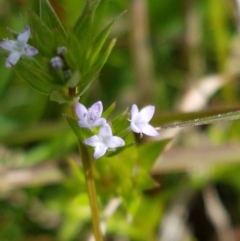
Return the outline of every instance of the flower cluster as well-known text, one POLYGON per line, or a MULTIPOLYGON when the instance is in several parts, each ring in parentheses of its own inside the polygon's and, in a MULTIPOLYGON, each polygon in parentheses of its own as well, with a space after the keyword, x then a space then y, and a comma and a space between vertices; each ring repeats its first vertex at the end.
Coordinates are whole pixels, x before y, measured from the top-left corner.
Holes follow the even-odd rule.
POLYGON ((26 56, 30 57, 36 55, 38 52, 39 51, 35 48, 27 44, 28 41, 30 36, 30 27, 28 26, 18 35, 17 40, 11 40, 5 39, 4 41, 0 42, 0 47, 10 52, 10 54, 7 59, 6 63, 6 67, 10 68, 11 67, 16 64, 21 57, 22 56, 26 56))
MULTIPOLYGON (((117 136, 113 136, 111 127, 110 126, 105 119, 101 117, 103 110, 103 106, 101 100, 92 105, 88 110, 86 107, 80 103, 76 103, 75 108, 76 114, 78 118, 78 125, 83 128, 87 128, 91 130, 96 127, 100 126, 98 134, 91 137, 83 141, 85 144, 91 146, 95 148, 94 154, 94 158, 97 159, 104 155, 108 149, 113 150, 118 147, 121 147, 125 145, 125 143, 123 139, 117 136)), ((130 123, 130 127, 132 131, 138 133, 142 136, 144 134, 151 136, 157 136, 158 134, 157 130, 148 123, 152 118, 155 110, 155 106, 148 106, 139 111, 138 107, 134 104, 132 107, 130 112, 131 116, 130 123)))
MULTIPOLYGON (((102 117, 103 107, 102 103, 103 102, 99 101, 95 103, 88 109, 80 103, 76 103, 75 108, 76 114, 78 118, 78 125, 83 128, 87 128, 93 131, 94 127, 99 127, 98 134, 84 140, 84 143, 95 148, 94 153, 94 158, 97 159, 104 155, 108 149, 115 150, 115 148, 124 146, 126 144, 122 138, 113 135, 112 130, 106 119, 102 117)), ((27 44, 30 37, 30 27, 26 26, 24 30, 19 34, 16 40, 10 40, 6 39, 0 43, 0 47, 6 50, 10 53, 6 61, 6 67, 10 68, 15 65, 22 56, 30 57, 38 54, 38 50, 35 48, 27 44)), ((139 111, 137 105, 133 104, 130 112, 131 116, 130 120, 130 127, 132 131, 138 133, 142 136, 143 134, 151 136, 157 136, 158 134, 157 130, 148 123, 152 118, 155 111, 155 106, 148 106, 139 111)), ((71 76, 71 72, 64 60, 64 56, 67 52, 67 48, 63 46, 57 48, 56 55, 51 59, 50 64, 53 69, 57 71, 63 69, 66 80, 71 76)))

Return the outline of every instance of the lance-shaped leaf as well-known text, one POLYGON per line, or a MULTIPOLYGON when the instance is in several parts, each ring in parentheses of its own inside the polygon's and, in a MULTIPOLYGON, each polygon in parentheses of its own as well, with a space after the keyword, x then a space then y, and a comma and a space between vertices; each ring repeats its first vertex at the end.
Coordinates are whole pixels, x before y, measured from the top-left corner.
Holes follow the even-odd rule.
POLYGON ((135 145, 135 143, 131 143, 131 144, 126 145, 122 147, 119 147, 115 150, 111 152, 110 151, 108 155, 106 156, 108 157, 112 157, 117 155, 129 148, 135 145))
POLYGON ((52 7, 48 0, 40 0, 40 17, 44 23, 48 26, 51 31, 54 31, 55 29, 59 30, 62 34, 66 36, 66 33, 56 13, 52 7))
POLYGON ((101 57, 97 59, 95 65, 93 67, 94 72, 96 73, 100 71, 105 63, 106 63, 107 60, 116 42, 116 40, 114 37, 106 49, 100 52, 100 55, 101 57))
POLYGON ((90 65, 95 62, 96 58, 98 57, 101 50, 110 32, 115 21, 111 22, 106 28, 101 31, 93 41, 91 51, 89 58, 90 65))
POLYGON ((66 86, 72 88, 74 88, 79 82, 81 78, 81 76, 79 72, 80 71, 75 71, 66 83, 66 86))
POLYGON ((134 177, 133 176, 134 188, 135 188, 140 191, 141 191, 153 188, 154 187, 159 186, 159 184, 150 176, 149 172, 150 171, 145 169, 141 166, 137 167, 136 168, 136 173, 134 177))
POLYGON ((94 62, 99 55, 100 52, 109 35, 111 30, 113 26, 119 18, 119 17, 123 15, 126 11, 125 11, 108 25, 94 38, 92 45, 91 52, 89 58, 90 64, 94 62))
POLYGON ((138 145, 139 158, 139 162, 143 168, 143 169, 151 171, 150 170, 157 159, 163 150, 170 140, 159 140, 161 141, 156 141, 145 143, 139 146, 138 145))
POLYGON ((40 53, 47 56, 51 56, 54 46, 54 40, 53 42, 54 37, 53 33, 51 31, 44 22, 40 19, 38 15, 37 15, 33 12, 29 12, 29 17, 31 29, 32 37, 33 40, 40 53))
POLYGON ((130 123, 128 119, 128 109, 126 110, 122 113, 116 117, 112 120, 112 125, 114 130, 119 136, 124 137, 130 132, 130 127, 129 129, 130 123))
POLYGON ((90 40, 92 23, 95 11, 97 7, 100 2, 100 0, 86 0, 86 2, 83 10, 73 29, 74 34, 78 37, 79 41, 80 40, 84 39, 85 41, 83 42, 87 43, 90 40))
MULTIPOLYGON (((72 66, 70 67, 74 70, 78 69, 82 71, 83 62, 87 60, 85 59, 84 58, 84 49, 77 37, 71 32, 70 31, 66 34, 68 34, 68 42, 66 46, 68 50, 67 54, 64 55, 64 58, 68 66, 72 66)), ((81 75, 83 74, 81 71, 81 75)))
POLYGON ((112 112, 115 108, 116 106, 116 102, 114 102, 103 112, 102 117, 106 119, 108 118, 108 117, 112 112))
POLYGON ((66 114, 63 114, 63 116, 67 121, 73 131, 79 140, 83 141, 82 142, 87 138, 93 135, 95 134, 93 133, 88 129, 86 128, 80 128, 78 124, 78 121, 75 119, 74 119, 66 114))
POLYGON ((51 82, 52 80, 51 76, 49 75, 44 71, 32 64, 25 62, 27 61, 21 60, 18 65, 14 67, 14 70, 18 76, 28 83, 31 87, 40 92, 44 94, 45 94, 49 95, 57 86, 52 84, 51 82))

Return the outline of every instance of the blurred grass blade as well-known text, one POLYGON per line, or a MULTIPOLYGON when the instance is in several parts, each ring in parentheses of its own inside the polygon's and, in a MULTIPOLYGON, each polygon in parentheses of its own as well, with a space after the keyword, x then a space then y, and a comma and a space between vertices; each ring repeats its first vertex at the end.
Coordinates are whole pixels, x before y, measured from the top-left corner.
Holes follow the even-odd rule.
POLYGON ((238 111, 226 113, 208 117, 196 119, 188 121, 182 122, 166 125, 161 126, 160 129, 180 128, 185 127, 190 127, 194 126, 211 124, 223 121, 231 121, 240 119, 240 110, 238 110, 238 111))
POLYGON ((75 161, 70 159, 69 162, 71 169, 75 175, 77 180, 78 180, 78 182, 81 186, 83 183, 83 187, 80 187, 83 189, 84 188, 85 180, 84 174, 81 168, 79 168, 79 166, 74 162, 75 161))

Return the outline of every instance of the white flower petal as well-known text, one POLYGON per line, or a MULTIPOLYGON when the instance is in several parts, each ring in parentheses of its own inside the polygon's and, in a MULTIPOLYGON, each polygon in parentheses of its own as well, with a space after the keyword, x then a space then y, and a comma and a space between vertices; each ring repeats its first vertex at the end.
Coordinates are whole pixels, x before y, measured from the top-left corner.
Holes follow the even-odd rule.
POLYGON ((108 147, 102 144, 100 145, 98 145, 95 149, 94 154, 94 158, 97 159, 104 155, 106 152, 107 148, 108 147))
POLYGON ((131 122, 131 129, 133 132, 140 133, 141 132, 137 125, 132 121, 131 122))
POLYGON ((102 118, 99 118, 95 120, 92 124, 93 127, 97 126, 101 126, 105 124, 106 123, 106 119, 102 118))
POLYGON ((107 145, 109 148, 113 148, 120 147, 125 145, 125 143, 123 139, 117 136, 112 136, 112 137, 108 139, 107 144, 107 145))
POLYGON ((140 112, 142 122, 143 121, 148 123, 152 118, 154 114, 155 110, 155 106, 146 106, 148 107, 144 107, 140 112))
POLYGON ((75 106, 75 111, 78 118, 79 119, 81 119, 85 117, 88 113, 88 112, 85 106, 80 103, 76 103, 75 106))
POLYGON ((80 127, 87 128, 91 129, 93 127, 91 126, 90 126, 86 120, 87 119, 82 119, 78 121, 78 124, 80 127))
POLYGON ((19 34, 17 38, 17 42, 21 45, 25 45, 28 41, 30 36, 30 27, 28 26, 26 27, 25 28, 25 29, 19 34))
POLYGON ((38 50, 35 48, 29 45, 26 45, 25 49, 24 47, 23 55, 28 56, 33 56, 37 54, 38 54, 38 50))
POLYGON ((133 104, 131 110, 131 120, 134 121, 135 121, 136 117, 138 116, 139 112, 138 108, 136 104, 133 104))
POLYGON ((9 40, 5 40, 0 43, 0 47, 2 47, 2 48, 11 52, 14 52, 16 48, 16 41, 9 40))
POLYGON ((103 107, 102 103, 103 102, 99 101, 95 103, 91 106, 91 107, 89 111, 89 112, 95 116, 100 117, 102 115, 103 107))
POLYGON ((99 132, 99 136, 103 137, 101 138, 106 138, 112 136, 112 131, 110 126, 106 123, 107 124, 105 124, 100 128, 99 132))
POLYGON ((100 146, 98 145, 102 144, 102 142, 98 136, 96 135, 93 136, 84 140, 84 142, 85 144, 90 146, 95 147, 100 146))
POLYGON ((21 53, 17 52, 12 52, 8 57, 6 63, 6 67, 10 68, 17 63, 17 62, 20 58, 21 57, 21 53))
POLYGON ((142 133, 143 133, 149 136, 158 136, 159 134, 155 128, 148 124, 146 125, 142 128, 142 133))

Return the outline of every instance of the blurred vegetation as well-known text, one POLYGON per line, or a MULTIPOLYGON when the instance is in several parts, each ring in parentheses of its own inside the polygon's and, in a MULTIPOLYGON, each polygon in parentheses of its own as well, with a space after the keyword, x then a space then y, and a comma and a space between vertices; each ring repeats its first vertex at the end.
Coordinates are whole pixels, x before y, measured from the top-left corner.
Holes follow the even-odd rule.
MULTIPOLYGON (((137 103, 142 106, 152 104, 156 106, 156 114, 152 123, 159 127, 164 124, 238 110, 240 100, 239 69, 240 57, 240 8, 237 0, 180 0, 154 0, 148 1, 102 0, 97 12, 95 21, 96 27, 100 29, 126 9, 127 13, 118 20, 111 33, 111 37, 117 37, 117 43, 91 92, 82 99, 89 105, 98 100, 102 100, 106 109, 116 100, 117 107, 112 116, 121 112, 133 103, 137 103)), ((27 241, 36 240, 47 241, 58 240, 63 241, 88 240, 91 225, 87 194, 85 190, 83 173, 75 167, 80 164, 76 138, 61 115, 69 112, 67 105, 59 105, 33 89, 17 77, 12 70, 5 67, 6 55, 1 51, 0 62, 1 79, 0 84, 0 241, 27 241)), ((143 155, 149 156, 149 163, 143 163, 161 185, 153 189, 145 189, 145 179, 139 180, 145 191, 129 190, 129 165, 128 160, 135 157, 125 155, 123 159, 113 159, 105 158, 96 162, 97 189, 101 195, 100 201, 102 211, 122 193, 125 198, 109 216, 106 215, 107 222, 106 240, 170 240, 163 236, 166 226, 166 215, 174 209, 176 203, 186 208, 186 215, 180 216, 181 221, 189 227, 189 240, 211 240, 215 236, 221 238, 221 231, 213 221, 206 208, 209 203, 208 194, 213 190, 218 191, 219 204, 229 219, 225 226, 231 230, 238 230, 240 222, 240 172, 240 121, 214 123, 207 126, 182 129, 177 129, 177 133, 160 132, 160 138, 155 147, 156 153, 146 147, 142 148, 138 159, 143 155), (197 219, 205 212, 209 214, 207 223, 197 219), (162 156, 156 157, 165 148, 162 156), (120 186, 112 186, 118 182, 120 186)), ((38 12, 38 1, 22 0, 0 0, 0 38, 12 38, 7 28, 20 32, 28 23, 28 10, 38 12)), ((71 28, 81 12, 85 1, 50 0, 66 30, 71 28)))

